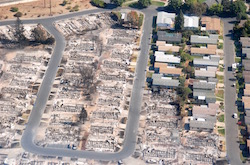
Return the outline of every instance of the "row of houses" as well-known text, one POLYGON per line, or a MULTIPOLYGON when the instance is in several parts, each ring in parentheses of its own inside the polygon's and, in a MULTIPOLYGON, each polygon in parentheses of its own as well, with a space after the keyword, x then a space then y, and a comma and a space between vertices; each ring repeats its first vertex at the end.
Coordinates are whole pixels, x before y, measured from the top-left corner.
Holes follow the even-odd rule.
MULTIPOLYGON (((190 16, 184 15, 184 25, 185 29, 193 30, 198 29, 209 32, 209 36, 190 35, 189 43, 191 44, 189 50, 191 55, 195 57, 193 61, 194 73, 194 78, 190 84, 193 91, 193 101, 194 105, 192 111, 192 117, 190 117, 188 122, 190 130, 201 131, 212 131, 216 122, 216 115, 219 109, 219 105, 216 102, 216 98, 215 93, 218 80, 216 77, 216 73, 219 65, 220 58, 217 54, 217 46, 219 35, 214 33, 220 33, 220 19, 208 17, 204 17, 200 18, 195 16, 190 16)), ((179 77, 183 75, 181 65, 180 67, 181 57, 179 56, 180 46, 182 42, 182 34, 174 32, 174 22, 176 15, 173 13, 159 12, 157 16, 157 39, 156 43, 157 51, 154 52, 153 65, 150 70, 153 71, 152 76, 150 81, 152 86, 159 86, 169 88, 176 88, 180 85, 179 77)))
MULTIPOLYGON (((215 33, 219 34, 220 32, 220 19, 218 18, 206 17, 206 16, 199 18, 198 16, 194 16, 184 15, 184 29, 187 30, 196 30, 200 29, 202 31, 206 31, 209 33, 215 33)), ((158 11, 157 17, 157 21, 156 21, 158 30, 159 29, 165 29, 174 30, 175 19, 176 15, 175 13, 159 12, 158 11)))
MULTIPOLYGON (((244 70, 243 71, 243 76, 245 84, 244 86, 245 86, 243 93, 242 100, 243 107, 245 112, 245 118, 244 116, 245 123, 247 127, 248 132, 250 132, 249 129, 250 131, 250 58, 250 38, 248 37, 241 37, 240 40, 242 47, 242 65, 244 70)), ((248 136, 247 141, 247 145, 250 150, 250 139, 248 136)))

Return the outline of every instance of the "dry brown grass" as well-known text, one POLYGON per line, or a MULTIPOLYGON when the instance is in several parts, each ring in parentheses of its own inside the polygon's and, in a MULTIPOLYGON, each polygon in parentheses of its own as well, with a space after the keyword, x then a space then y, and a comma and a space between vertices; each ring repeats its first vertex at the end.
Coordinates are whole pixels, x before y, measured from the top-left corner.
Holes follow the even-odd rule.
MULTIPOLYGON (((45 5, 44 7, 44 0, 38 0, 36 1, 30 2, 17 4, 8 6, 4 6, 0 7, 0 20, 7 19, 12 19, 16 17, 12 16, 16 13, 15 12, 11 12, 10 9, 12 7, 16 7, 20 10, 17 10, 23 13, 22 19, 23 18, 30 18, 45 17, 50 15, 50 0, 45 0, 46 7, 45 5)), ((63 1, 64 0, 51 0, 52 11, 52 15, 55 15, 69 13, 70 11, 66 8, 69 8, 69 6, 72 8, 77 5, 79 6, 79 10, 89 9, 94 8, 90 3, 90 0, 69 0, 67 1, 71 3, 64 6, 60 5, 63 1)))

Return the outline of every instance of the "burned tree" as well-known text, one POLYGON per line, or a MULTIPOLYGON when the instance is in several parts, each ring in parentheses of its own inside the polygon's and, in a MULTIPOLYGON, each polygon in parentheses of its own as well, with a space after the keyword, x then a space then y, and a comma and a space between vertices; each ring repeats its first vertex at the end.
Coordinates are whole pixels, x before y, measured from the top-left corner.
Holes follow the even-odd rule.
POLYGON ((26 44, 27 40, 27 39, 24 34, 25 30, 24 31, 24 27, 22 23, 22 22, 18 16, 15 24, 15 33, 14 35, 19 45, 19 47, 24 46, 26 44))
POLYGON ((88 115, 87 112, 84 107, 83 107, 80 114, 79 113, 79 118, 80 122, 84 124, 84 123, 86 120, 88 115))
POLYGON ((79 69, 82 79, 83 88, 84 92, 82 92, 86 95, 90 95, 90 94, 95 92, 96 88, 94 81, 94 74, 95 76, 94 68, 92 66, 82 65, 84 66, 80 66, 79 69))

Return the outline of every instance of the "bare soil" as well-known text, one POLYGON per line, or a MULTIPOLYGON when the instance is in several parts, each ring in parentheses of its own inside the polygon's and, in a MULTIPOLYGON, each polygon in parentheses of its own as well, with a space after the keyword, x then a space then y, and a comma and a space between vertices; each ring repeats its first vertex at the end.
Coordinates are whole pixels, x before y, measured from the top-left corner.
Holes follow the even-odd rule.
MULTIPOLYGON (((33 18, 50 16, 50 0, 38 0, 36 1, 30 2, 17 4, 13 4, 8 6, 1 6, 0 9, 0 20, 8 19, 12 19, 15 18, 14 15, 17 12, 12 12, 10 11, 11 7, 17 7, 19 12, 23 14, 22 18, 33 18)), ((67 4, 64 6, 61 5, 63 1, 64 0, 51 0, 51 13, 52 15, 56 15, 68 13, 70 12, 70 8, 72 8, 77 5, 79 6, 79 10, 89 9, 96 8, 90 4, 90 0, 68 0, 69 4, 67 4)))

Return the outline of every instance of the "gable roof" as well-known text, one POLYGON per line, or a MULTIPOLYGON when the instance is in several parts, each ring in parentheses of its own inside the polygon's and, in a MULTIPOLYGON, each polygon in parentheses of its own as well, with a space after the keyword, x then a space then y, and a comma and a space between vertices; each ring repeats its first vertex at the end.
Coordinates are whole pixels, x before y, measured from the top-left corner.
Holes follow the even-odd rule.
POLYGON ((240 40, 242 44, 242 47, 250 47, 250 37, 241 37, 240 40))
POLYGON ((214 55, 216 54, 217 45, 209 45, 211 44, 207 45, 207 47, 201 47, 199 48, 195 47, 191 47, 191 54, 202 54, 207 55, 205 54, 214 55))
POLYGON ((206 27, 206 31, 216 31, 220 32, 220 19, 218 18, 214 18, 205 16, 201 18, 201 24, 204 24, 206 27))
POLYGON ((215 71, 203 70, 195 70, 195 77, 202 77, 215 78, 216 74, 215 75, 216 72, 215 71))
POLYGON ((199 17, 195 16, 192 16, 184 15, 184 27, 187 28, 198 28, 199 26, 199 17))
POLYGON ((219 65, 219 61, 210 59, 199 58, 195 58, 193 61, 194 66, 195 65, 208 66, 218 66, 219 65))
POLYGON ((157 15, 157 20, 156 22, 158 26, 161 25, 159 26, 164 26, 164 24, 166 25, 170 25, 172 29, 174 24, 176 14, 174 13, 169 13, 165 12, 161 11, 163 12, 158 12, 157 15))
POLYGON ((179 46, 175 46, 171 44, 166 44, 166 42, 164 41, 156 41, 156 45, 158 46, 158 50, 161 51, 168 51, 175 52, 179 52, 180 47, 179 46))
POLYGON ((152 74, 153 84, 154 85, 159 86, 174 87, 178 87, 179 85, 179 80, 172 79, 167 77, 163 77, 163 74, 152 74))
POLYGON ((244 108, 246 109, 250 109, 250 97, 244 96, 242 97, 242 101, 244 104, 244 108))
POLYGON ((154 65, 155 68, 159 68, 159 73, 168 74, 180 75, 182 74, 182 70, 181 68, 169 67, 168 67, 166 63, 163 63, 155 62, 154 65))
POLYGON ((191 35, 191 39, 190 40, 191 44, 217 44, 218 39, 219 35, 211 34, 208 36, 203 36, 195 35, 191 35))
POLYGON ((170 63, 179 64, 180 62, 180 57, 177 57, 173 55, 169 54, 165 54, 164 52, 156 51, 155 54, 155 61, 157 62, 161 62, 170 63))
POLYGON ((199 82, 193 82, 193 88, 196 89, 215 89, 216 85, 217 84, 209 82, 201 81, 199 82))
POLYGON ((250 71, 250 60, 248 60, 244 59, 243 61, 242 59, 242 63, 244 67, 244 69, 250 71))
POLYGON ((158 40, 160 41, 175 42, 181 42, 182 36, 182 34, 180 33, 168 33, 165 31, 159 31, 157 32, 158 40))

